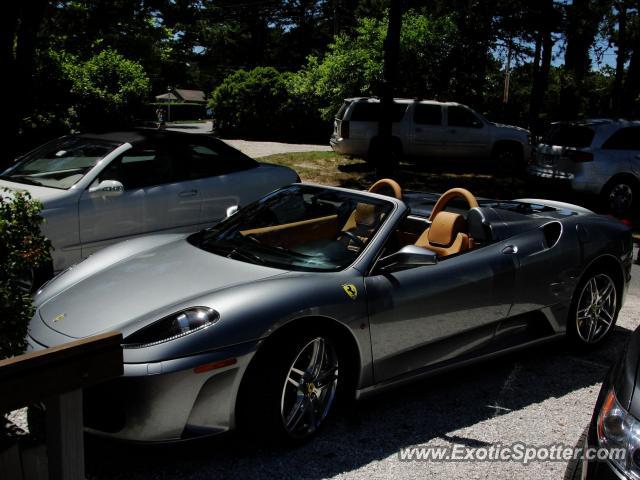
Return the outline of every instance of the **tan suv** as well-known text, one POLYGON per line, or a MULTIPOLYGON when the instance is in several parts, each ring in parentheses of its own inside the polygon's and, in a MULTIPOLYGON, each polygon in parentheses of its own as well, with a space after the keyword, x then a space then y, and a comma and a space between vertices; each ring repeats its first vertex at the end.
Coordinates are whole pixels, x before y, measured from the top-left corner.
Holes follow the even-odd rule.
MULTIPOLYGON (((529 131, 518 127, 498 124, 489 121, 469 107, 458 103, 430 101, 398 98, 394 100, 392 129, 396 154, 413 157, 454 157, 476 159, 493 159, 509 169, 524 168, 531 151, 529 131)), ((333 134, 329 143, 335 152, 367 158, 376 147, 378 124, 381 107, 379 98, 351 98, 345 100, 335 117, 333 134)))

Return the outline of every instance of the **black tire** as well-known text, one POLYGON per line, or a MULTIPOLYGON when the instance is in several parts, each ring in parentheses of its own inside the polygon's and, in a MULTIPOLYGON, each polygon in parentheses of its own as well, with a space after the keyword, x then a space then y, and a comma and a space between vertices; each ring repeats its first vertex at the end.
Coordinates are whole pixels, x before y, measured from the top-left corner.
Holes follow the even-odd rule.
POLYGON ((344 358, 340 345, 331 335, 321 330, 302 332, 292 332, 285 335, 258 352, 248 369, 242 382, 239 393, 236 414, 238 430, 244 437, 263 443, 289 446, 304 443, 319 432, 335 412, 338 403, 345 396, 346 376, 341 373, 340 366, 345 365, 344 358), (310 373, 306 378, 293 371, 297 361, 305 363, 310 348, 313 350, 319 338, 327 348, 327 371, 331 369, 330 361, 333 355, 337 364, 335 368, 335 387, 327 405, 321 403, 329 397, 321 397, 322 393, 327 393, 331 390, 322 390, 320 382, 313 379, 310 373), (301 412, 299 423, 287 428, 285 416, 294 421, 297 417, 286 415, 293 412, 298 403, 314 412, 310 415, 301 412), (289 379, 295 375, 294 381, 300 377, 299 388, 290 384, 289 379), (315 417, 318 423, 311 425, 311 419, 315 417))
POLYGON ((525 167, 524 158, 522 148, 518 145, 504 144, 495 146, 492 156, 496 174, 502 175, 519 174, 524 173, 525 167))
POLYGON ((613 272, 605 268, 595 268, 588 271, 583 277, 574 292, 567 318, 567 336, 570 342, 581 349, 591 349, 603 343, 611 334, 615 327, 620 307, 620 287, 616 281, 616 277, 613 272), (594 292, 595 290, 599 299, 595 301, 594 292))
MULTIPOLYGON (((581 459, 572 458, 568 463, 565 472, 564 476, 564 480, 578 480, 581 478, 582 470, 582 463, 581 459)), ((588 434, 589 427, 587 426, 583 431, 576 444, 574 449, 582 449, 588 434)))
POLYGON ((616 215, 627 215, 633 212, 640 203, 640 185, 637 179, 630 176, 618 176, 609 180, 602 190, 601 195, 602 202, 607 211, 616 215))

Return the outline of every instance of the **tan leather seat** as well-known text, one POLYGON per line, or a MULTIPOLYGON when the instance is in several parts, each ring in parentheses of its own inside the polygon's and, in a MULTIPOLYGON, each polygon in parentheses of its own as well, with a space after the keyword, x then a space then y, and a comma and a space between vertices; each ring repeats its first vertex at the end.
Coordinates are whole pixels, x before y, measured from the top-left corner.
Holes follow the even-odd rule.
POLYGON ((418 239, 414 245, 428 249, 434 252, 439 256, 447 256, 459 253, 469 249, 470 242, 466 227, 466 221, 462 215, 440 210, 433 219, 430 227, 425 230, 418 239))
MULTIPOLYGON (((343 226, 342 231, 349 231, 356 229, 355 233, 360 237, 357 232, 363 233, 372 229, 376 222, 378 215, 375 205, 363 203, 358 203, 355 209, 351 214, 343 226)), ((368 189, 368 192, 381 194, 393 197, 402 200, 402 190, 399 184, 395 180, 385 178, 377 181, 368 189)))

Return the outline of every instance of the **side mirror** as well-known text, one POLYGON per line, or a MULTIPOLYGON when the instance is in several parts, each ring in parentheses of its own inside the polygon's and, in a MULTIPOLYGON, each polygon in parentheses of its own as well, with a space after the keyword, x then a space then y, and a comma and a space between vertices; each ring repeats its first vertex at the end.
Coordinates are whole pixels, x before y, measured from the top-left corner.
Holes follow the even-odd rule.
POLYGON ((429 265, 435 265, 437 262, 437 253, 424 248, 413 245, 408 245, 403 247, 399 251, 380 259, 377 263, 377 269, 382 272, 389 272, 405 268, 429 265))
POLYGON ((122 183, 118 181, 114 180, 102 180, 98 185, 90 187, 88 191, 92 196, 113 197, 121 195, 124 191, 124 187, 122 183))
POLYGON ((226 216, 227 218, 233 215, 239 210, 239 206, 237 205, 233 205, 235 206, 228 207, 226 210, 226 216))

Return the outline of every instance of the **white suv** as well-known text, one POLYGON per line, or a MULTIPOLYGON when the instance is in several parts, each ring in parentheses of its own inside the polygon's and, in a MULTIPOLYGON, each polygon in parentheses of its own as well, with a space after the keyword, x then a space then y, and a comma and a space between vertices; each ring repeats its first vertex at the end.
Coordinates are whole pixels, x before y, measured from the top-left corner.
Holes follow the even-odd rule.
POLYGON ((604 206, 614 214, 630 214, 637 210, 640 200, 640 121, 635 121, 604 119, 588 119, 574 122, 560 122, 552 124, 541 142, 535 147, 532 160, 527 170, 528 174, 547 182, 568 184, 574 191, 591 194, 600 195, 604 206))
MULTIPOLYGON (((412 99, 395 99, 393 111, 393 135, 396 154, 414 157, 426 157, 494 158, 503 168, 514 169, 523 167, 531 152, 530 139, 530 132, 522 128, 493 123, 468 107, 457 103, 418 100, 412 99)), ((334 121, 334 130, 330 143, 333 150, 339 153, 367 158, 376 147, 379 117, 381 109, 380 99, 375 98, 351 98, 345 100, 334 121)))

